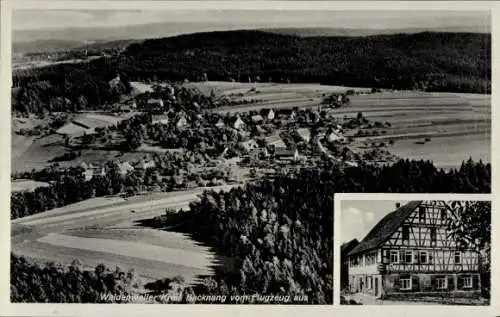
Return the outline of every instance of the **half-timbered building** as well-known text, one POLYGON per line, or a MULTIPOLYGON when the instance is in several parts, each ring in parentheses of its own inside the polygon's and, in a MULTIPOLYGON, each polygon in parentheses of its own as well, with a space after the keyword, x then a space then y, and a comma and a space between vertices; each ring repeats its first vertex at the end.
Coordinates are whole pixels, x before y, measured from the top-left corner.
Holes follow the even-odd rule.
POLYGON ((451 211, 446 202, 440 201, 412 201, 390 213, 380 220, 357 246, 347 254, 349 291, 368 293, 377 297, 392 295, 453 293, 458 296, 474 294, 480 292, 479 253, 471 249, 459 248, 458 244, 451 237, 447 228, 447 221, 451 211))

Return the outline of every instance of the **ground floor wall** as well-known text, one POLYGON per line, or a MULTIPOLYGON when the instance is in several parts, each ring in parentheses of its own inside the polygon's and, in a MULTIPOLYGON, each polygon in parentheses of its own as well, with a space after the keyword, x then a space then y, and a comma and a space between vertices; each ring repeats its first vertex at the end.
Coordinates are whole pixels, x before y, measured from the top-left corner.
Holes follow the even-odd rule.
POLYGON ((349 275, 349 291, 353 293, 366 293, 377 297, 405 295, 411 294, 430 295, 448 294, 452 293, 457 296, 474 296, 480 294, 481 290, 481 279, 479 273, 410 273, 403 274, 397 273, 389 273, 387 274, 353 274, 349 275))

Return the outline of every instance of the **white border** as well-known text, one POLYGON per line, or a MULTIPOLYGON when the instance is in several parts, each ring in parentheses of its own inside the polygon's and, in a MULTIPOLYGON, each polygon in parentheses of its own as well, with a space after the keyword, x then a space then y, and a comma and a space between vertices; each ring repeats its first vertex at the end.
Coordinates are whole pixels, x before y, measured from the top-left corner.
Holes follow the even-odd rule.
MULTIPOLYGON (((478 11, 491 10, 492 36, 492 71, 492 162, 500 162, 500 153, 494 145, 498 145, 496 112, 494 105, 497 101, 498 65, 498 33, 500 14, 500 3, 492 1, 469 1, 465 2, 451 1, 357 1, 353 2, 345 1, 179 1, 115 1, 17 0, 0 0, 1 12, 1 51, 0 110, 5 121, 0 127, 0 147, 2 151, 0 157, 0 185, 2 189, 2 217, 0 221, 0 244, 1 248, 0 265, 0 316, 59 316, 94 315, 98 311, 104 316, 150 316, 155 315, 162 316, 174 313, 181 313, 186 316, 206 316, 212 312, 218 316, 254 316, 260 314, 281 316, 304 315, 330 316, 335 313, 344 316, 358 316, 363 313, 374 315, 381 314, 385 316, 495 316, 500 314, 498 298, 500 277, 497 266, 500 253, 496 247, 492 246, 492 307, 445 306, 297 306, 243 305, 155 305, 43 304, 10 304, 9 300, 10 214, 9 210, 10 192, 10 133, 11 39, 11 9, 49 10, 54 9, 132 10, 215 10, 237 10, 338 11, 346 10, 373 11, 401 10, 408 11, 478 11)), ((499 236, 495 230, 499 223, 498 216, 495 212, 497 203, 493 200, 492 224, 494 229, 492 233, 493 244, 500 243, 499 236)), ((362 194, 371 199, 402 199, 402 195, 392 194, 362 194)), ((495 196, 497 185, 497 168, 493 164, 492 171, 492 197, 495 196)), ((405 199, 427 199, 434 195, 409 194, 404 195, 405 199)), ((441 200, 450 197, 461 200, 463 195, 439 195, 441 200)), ((335 242, 338 238, 340 221, 335 221, 335 242)), ((338 304, 338 290, 334 284, 334 304, 338 304)), ((338 210, 337 199, 337 194, 334 207, 338 210)), ((334 279, 340 278, 340 274, 335 274, 334 279)), ((473 195, 464 195, 468 197, 480 197, 473 195)), ((339 267, 334 265, 337 273, 339 267)), ((338 251, 333 256, 338 257, 338 251)), ((335 258, 335 265, 339 259, 335 258)))
POLYGON ((380 11, 395 10, 413 11, 417 10, 434 11, 485 11, 489 11, 493 6, 495 2, 485 1, 356 1, 355 5, 349 1, 244 1, 239 0, 231 1, 193 1, 189 0, 181 1, 163 1, 159 0, 153 1, 127 1, 113 0, 109 1, 95 0, 74 1, 58 0, 12 0, 12 9, 38 9, 43 7, 44 10, 57 9, 81 9, 104 10, 108 9, 149 10, 165 9, 188 10, 263 10, 310 11, 340 11, 344 10, 355 11, 359 11, 376 10, 380 11), (460 3, 459 6, 451 5, 454 3, 460 3))

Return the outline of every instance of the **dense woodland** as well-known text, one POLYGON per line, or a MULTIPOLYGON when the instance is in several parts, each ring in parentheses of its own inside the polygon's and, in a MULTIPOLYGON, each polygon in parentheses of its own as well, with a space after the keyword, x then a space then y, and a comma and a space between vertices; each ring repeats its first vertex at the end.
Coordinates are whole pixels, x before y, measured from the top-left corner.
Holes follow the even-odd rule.
POLYGON ((413 34, 381 35, 362 37, 302 37, 273 34, 259 31, 233 31, 190 34, 170 38, 148 40, 142 43, 130 45, 123 54, 124 58, 120 68, 132 78, 148 78, 153 75, 162 78, 182 80, 186 78, 193 80, 197 79, 201 72, 206 72, 209 80, 229 80, 243 81, 254 80, 258 75, 263 81, 320 82, 324 84, 343 85, 359 87, 378 87, 402 89, 410 89, 417 88, 435 91, 486 92, 490 90, 491 66, 490 35, 466 33, 432 33, 428 32, 413 34))
POLYGON ((362 37, 303 37, 275 34, 258 31, 229 31, 192 34, 160 39, 155 39, 129 45, 124 52, 78 64, 64 64, 18 71, 13 75, 13 111, 36 113, 44 111, 73 111, 79 109, 93 109, 117 101, 118 92, 129 92, 128 80, 159 80, 181 81, 185 79, 194 80, 233 80, 245 82, 258 80, 278 82, 317 82, 336 85, 439 91, 490 93, 491 82, 491 36, 487 34, 463 33, 429 33, 382 35, 362 37), (120 88, 110 87, 109 81, 119 73, 124 81, 120 88))
MULTIPOLYGON (((188 172, 191 162, 182 157, 168 156, 158 160, 157 167, 120 176, 116 164, 110 163, 110 171, 106 177, 98 175, 93 177, 90 181, 85 181, 81 174, 82 168, 73 168, 63 173, 49 169, 35 175, 24 174, 23 177, 31 176, 38 180, 53 180, 50 186, 37 188, 32 192, 17 192, 11 194, 11 219, 19 218, 95 197, 124 193, 134 193, 153 187, 162 189, 166 191, 186 188, 186 179, 190 175, 184 176, 179 174, 180 168, 188 172), (187 161, 174 161, 174 159, 181 160, 187 161)), ((479 193, 489 193, 491 189, 491 164, 475 163, 470 160, 465 163, 457 170, 446 171, 437 169, 431 162, 401 160, 395 164, 388 166, 363 165, 345 169, 340 169, 336 166, 322 167, 313 168, 313 171, 332 174, 328 182, 331 186, 329 193, 342 192, 382 192, 479 193)), ((196 180, 195 176, 191 176, 191 180, 196 180)))
POLYGON ((82 269, 82 265, 75 260, 69 267, 55 264, 54 262, 41 266, 23 257, 11 253, 10 263, 11 271, 11 275, 10 279, 11 283, 10 294, 12 302, 37 303, 49 302, 50 303, 119 303, 123 301, 116 301, 102 300, 99 294, 106 293, 110 293, 118 295, 124 295, 131 294, 132 287, 137 283, 136 278, 133 271, 125 272, 118 268, 112 270, 101 264, 91 271, 82 269))
MULTIPOLYGON (((240 271, 233 274, 217 274, 211 283, 205 283, 190 291, 201 294, 266 294, 307 295, 310 303, 332 303, 333 227, 333 194, 345 192, 490 192, 490 166, 470 161, 465 162, 460 169, 447 172, 437 170, 431 163, 402 160, 393 165, 385 167, 364 166, 342 170, 325 166, 321 168, 305 168, 299 171, 280 175, 225 192, 208 191, 204 193, 200 202, 192 203, 189 211, 156 220, 155 225, 161 227, 178 223, 186 223, 182 230, 191 234, 197 239, 221 250, 227 255, 240 259, 242 264, 240 271)), ((77 182, 59 187, 68 191, 68 195, 64 196, 62 191, 58 195, 50 196, 54 189, 39 189, 34 193, 17 194, 17 202, 13 202, 13 214, 21 208, 34 212, 41 211, 39 201, 56 200, 64 197, 76 197, 75 192, 91 192, 91 182, 77 182)), ((13 287, 16 291, 18 301, 33 300, 33 296, 25 291, 26 277, 13 279, 13 287)), ((43 270, 33 268, 26 270, 16 261, 14 276, 25 274, 31 270, 43 270)), ((42 288, 53 282, 49 279, 39 279, 42 288)), ((57 276, 66 274, 59 269, 57 276)), ((81 297, 88 290, 82 290, 81 297)), ((67 293, 74 294, 75 290, 67 293)), ((81 285, 94 285, 89 283, 81 285)))

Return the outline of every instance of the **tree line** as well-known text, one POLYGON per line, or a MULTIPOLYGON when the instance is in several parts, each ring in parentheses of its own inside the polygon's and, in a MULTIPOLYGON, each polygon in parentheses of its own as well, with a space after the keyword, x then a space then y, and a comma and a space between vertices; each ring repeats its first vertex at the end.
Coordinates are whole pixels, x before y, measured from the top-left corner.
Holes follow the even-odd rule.
POLYGON ((231 31, 190 34, 160 39, 153 39, 130 45, 123 54, 121 69, 131 77, 140 79, 154 76, 160 79, 182 80, 186 78, 196 81, 202 71, 209 80, 232 80, 245 82, 257 80, 279 82, 319 82, 324 84, 402 89, 417 89, 433 91, 474 92, 481 93, 490 92, 491 68, 491 36, 487 34, 461 33, 439 33, 427 32, 412 34, 381 35, 361 37, 303 37, 275 34, 259 31, 231 31))
POLYGON ((180 230, 232 257, 239 259, 241 264, 239 271, 232 274, 218 272, 210 289, 204 286, 203 291, 212 294, 261 294, 307 296, 310 304, 331 304, 333 283, 332 271, 333 259, 333 194, 345 192, 433 192, 490 191, 489 182, 478 181, 489 179, 489 165, 467 161, 460 168, 449 173, 436 170, 430 162, 402 160, 391 166, 382 167, 364 166, 342 170, 333 168, 327 164, 321 168, 306 168, 260 181, 242 188, 236 188, 228 192, 205 192, 199 201, 191 204, 189 210, 174 214, 167 211, 166 215, 152 220, 148 225, 158 228, 183 223, 180 230), (463 180, 452 185, 458 179, 463 180))
POLYGON ((12 110, 24 113, 41 113, 45 111, 71 111, 98 108, 105 104, 117 102, 120 95, 130 92, 129 80, 165 80, 169 81, 200 80, 294 82, 319 82, 323 84, 400 89, 416 89, 430 91, 441 91, 487 93, 491 92, 491 36, 487 34, 461 33, 438 33, 426 32, 413 34, 382 35, 362 37, 304 37, 274 34, 258 31, 230 31, 192 34, 160 39, 154 39, 129 45, 125 51, 113 56, 106 56, 80 63, 55 65, 16 71, 13 77, 12 110), (109 83, 118 73, 121 77, 121 83, 116 87, 110 87, 109 83))

